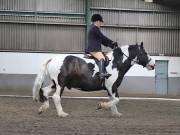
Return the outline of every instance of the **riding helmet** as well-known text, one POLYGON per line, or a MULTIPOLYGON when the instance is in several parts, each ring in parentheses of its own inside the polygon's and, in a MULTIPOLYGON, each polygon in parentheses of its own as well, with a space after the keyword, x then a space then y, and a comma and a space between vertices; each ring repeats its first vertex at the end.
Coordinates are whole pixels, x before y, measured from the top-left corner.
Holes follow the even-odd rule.
POLYGON ((103 19, 101 15, 99 14, 93 14, 91 18, 91 22, 95 22, 98 21, 103 22, 103 19))

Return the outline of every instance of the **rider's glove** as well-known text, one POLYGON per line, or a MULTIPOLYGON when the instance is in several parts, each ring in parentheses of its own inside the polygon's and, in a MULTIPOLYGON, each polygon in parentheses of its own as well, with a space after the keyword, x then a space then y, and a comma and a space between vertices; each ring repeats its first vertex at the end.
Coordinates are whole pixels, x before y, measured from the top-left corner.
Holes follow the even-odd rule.
POLYGON ((118 43, 116 42, 112 42, 113 49, 117 48, 118 47, 118 43))

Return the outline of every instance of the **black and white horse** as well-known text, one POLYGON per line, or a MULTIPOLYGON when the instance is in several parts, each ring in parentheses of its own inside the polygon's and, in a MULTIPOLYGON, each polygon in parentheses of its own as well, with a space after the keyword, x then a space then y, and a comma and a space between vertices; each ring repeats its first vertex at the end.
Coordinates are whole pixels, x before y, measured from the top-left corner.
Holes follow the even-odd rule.
POLYGON ((135 64, 141 65, 149 70, 153 70, 155 65, 151 58, 146 52, 143 46, 142 42, 141 45, 135 44, 137 45, 131 45, 123 46, 120 48, 118 47, 106 54, 109 59, 109 63, 106 67, 107 72, 111 74, 111 76, 103 81, 99 77, 99 73, 97 64, 96 64, 95 60, 91 59, 87 59, 83 57, 78 57, 74 55, 69 55, 64 58, 62 63, 60 56, 55 57, 46 61, 43 65, 41 71, 37 76, 34 84, 33 91, 33 98, 34 100, 43 102, 42 106, 39 109, 39 113, 44 112, 48 107, 49 109, 49 104, 48 97, 51 92, 54 92, 52 97, 57 111, 58 116, 62 117, 66 117, 68 114, 64 112, 61 103, 61 96, 65 87, 69 88, 67 89, 76 88, 83 91, 90 91, 107 90, 109 98, 109 102, 102 102, 99 104, 99 108, 110 108, 112 112, 112 115, 121 116, 121 113, 118 112, 116 105, 118 104, 119 100, 118 90, 117 89, 120 85, 126 72, 135 64), (43 87, 43 83, 47 75, 52 81, 51 85, 47 86, 48 87, 43 87))

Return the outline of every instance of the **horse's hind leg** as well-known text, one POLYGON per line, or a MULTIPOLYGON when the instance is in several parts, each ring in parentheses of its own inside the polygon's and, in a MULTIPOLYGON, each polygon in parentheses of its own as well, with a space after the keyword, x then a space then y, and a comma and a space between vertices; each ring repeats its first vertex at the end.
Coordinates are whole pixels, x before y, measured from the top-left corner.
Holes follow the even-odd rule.
POLYGON ((49 108, 49 99, 48 101, 49 95, 50 93, 55 90, 54 85, 55 84, 52 84, 48 86, 41 89, 40 92, 40 101, 43 102, 43 103, 39 109, 38 112, 40 115, 42 113, 49 108))
POLYGON ((61 89, 60 85, 57 84, 56 88, 56 92, 54 93, 52 97, 54 101, 55 106, 58 114, 58 116, 63 117, 69 116, 68 115, 68 114, 64 112, 61 104, 61 99, 60 94, 62 90, 63 92, 64 88, 63 86, 61 89))

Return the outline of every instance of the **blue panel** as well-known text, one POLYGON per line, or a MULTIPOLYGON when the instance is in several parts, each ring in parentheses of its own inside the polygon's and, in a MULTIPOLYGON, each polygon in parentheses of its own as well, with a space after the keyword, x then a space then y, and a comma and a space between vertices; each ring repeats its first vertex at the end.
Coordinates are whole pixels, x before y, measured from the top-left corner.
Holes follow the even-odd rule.
POLYGON ((156 93, 160 95, 167 95, 168 93, 168 61, 162 60, 157 60, 156 63, 156 67, 155 71, 156 79, 155 77, 156 83, 156 93))

